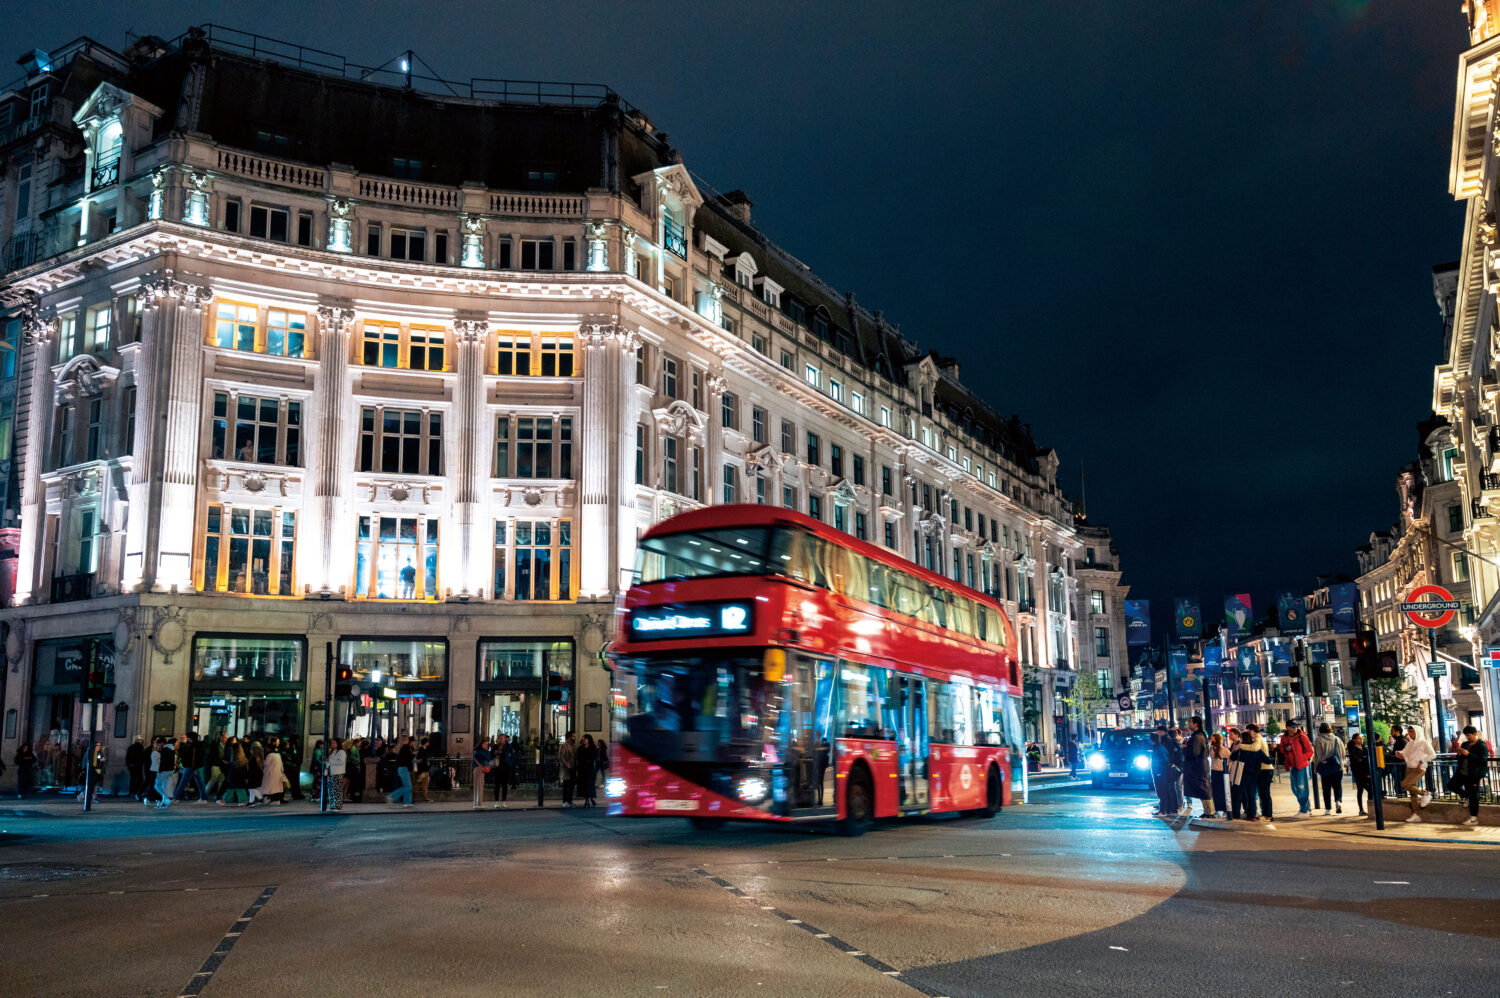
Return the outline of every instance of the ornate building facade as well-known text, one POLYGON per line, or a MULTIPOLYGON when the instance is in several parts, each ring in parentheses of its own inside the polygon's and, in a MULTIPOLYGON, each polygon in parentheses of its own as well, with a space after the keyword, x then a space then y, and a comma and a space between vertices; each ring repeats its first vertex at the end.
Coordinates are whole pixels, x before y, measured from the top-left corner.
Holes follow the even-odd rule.
POLYGON ((1077 568, 1084 546, 1057 482, 1057 460, 1016 417, 1003 417, 961 383, 957 362, 920 349, 883 318, 828 286, 753 226, 749 198, 708 190, 646 116, 604 88, 573 88, 557 99, 476 80, 461 98, 355 80, 241 51, 234 40, 195 30, 172 42, 143 38, 122 55, 88 41, 28 66, 26 78, 0 95, 0 234, 10 248, 3 303, 23 327, 16 417, 20 510, 1 752, 27 739, 65 755, 86 730, 77 679, 91 661, 109 669, 115 692, 95 723, 116 751, 136 735, 186 730, 279 734, 298 744, 322 733, 333 664, 352 669, 363 699, 333 706, 336 732, 437 733, 460 755, 481 735, 607 731, 609 680, 604 651, 641 531, 675 512, 717 502, 754 502, 797 508, 1001 598, 1017 620, 1023 661, 1040 669, 1039 710, 1048 715, 1079 661, 1077 568))

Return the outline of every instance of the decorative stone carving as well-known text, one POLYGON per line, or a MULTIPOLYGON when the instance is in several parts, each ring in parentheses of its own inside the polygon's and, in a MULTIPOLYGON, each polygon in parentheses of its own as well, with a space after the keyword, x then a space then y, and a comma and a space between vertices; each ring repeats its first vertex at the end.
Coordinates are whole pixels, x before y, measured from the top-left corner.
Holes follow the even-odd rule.
POLYGON ((405 483, 397 483, 390 486, 387 493, 390 500, 397 503, 406 503, 411 497, 411 490, 405 483))
POLYGON ((541 490, 536 488, 525 488, 522 493, 523 500, 526 505, 534 507, 538 506, 542 503, 543 494, 541 490))
POLYGON ((727 391, 727 380, 722 374, 716 373, 711 373, 706 377, 705 382, 709 392, 713 395, 721 395, 727 391))
POLYGON ((183 610, 178 607, 156 607, 154 611, 154 618, 150 635, 151 644, 170 661, 170 656, 182 648, 186 641, 187 630, 183 618, 183 610))
POLYGON ((55 398, 59 403, 79 399, 93 399, 101 396, 106 385, 119 377, 118 369, 104 366, 92 355, 80 355, 68 363, 60 374, 54 388, 55 398))
POLYGON ((613 343, 619 345, 622 349, 633 353, 639 346, 641 341, 639 334, 614 321, 581 324, 579 328, 579 341, 582 346, 603 346, 613 343))
POLYGON ((345 305, 318 305, 317 312, 320 323, 325 327, 336 331, 354 319, 355 315, 354 309, 345 305))
POLYGON ((326 611, 321 611, 310 614, 307 629, 309 633, 334 631, 335 627, 335 621, 333 615, 326 611))
POLYGON ((243 475, 242 482, 244 490, 253 494, 257 494, 261 492, 266 488, 267 482, 266 476, 263 472, 253 471, 243 475))
POLYGON ((675 400, 664 408, 652 410, 653 418, 659 430, 663 433, 674 435, 681 435, 689 430, 696 436, 703 432, 706 422, 705 418, 687 402, 682 400, 675 400))
POLYGON ((23 344, 28 347, 45 347, 53 338, 56 328, 56 319, 52 316, 43 316, 39 310, 33 308, 24 312, 22 317, 23 337, 23 344))
POLYGON ((332 252, 353 253, 352 225, 352 217, 354 213, 354 205, 346 199, 330 199, 328 208, 329 226, 327 248, 332 252))
POLYGON ((201 227, 209 225, 209 193, 211 186, 211 178, 207 172, 184 168, 186 195, 186 201, 184 207, 183 222, 201 227))
POLYGON ((488 331, 488 322, 481 319, 458 319, 453 324, 455 342, 459 344, 472 344, 484 342, 488 331))
POLYGON ((28 621, 24 618, 16 617, 11 621, 4 648, 6 659, 13 673, 18 672, 26 649, 30 628, 28 621))

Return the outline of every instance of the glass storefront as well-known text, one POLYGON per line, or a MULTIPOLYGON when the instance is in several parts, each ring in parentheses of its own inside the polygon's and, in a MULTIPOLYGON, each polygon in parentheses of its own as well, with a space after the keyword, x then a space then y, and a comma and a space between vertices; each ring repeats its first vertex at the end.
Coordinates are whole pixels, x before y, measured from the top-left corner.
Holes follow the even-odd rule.
POLYGON ((344 638, 338 644, 338 664, 353 671, 353 683, 360 688, 357 699, 340 703, 334 719, 334 730, 342 736, 391 739, 411 735, 417 737, 446 734, 444 714, 447 703, 447 640, 423 638, 404 639, 344 638))
POLYGON ((493 739, 503 734, 533 750, 541 742, 553 744, 573 727, 574 695, 574 646, 571 640, 486 640, 479 643, 479 660, 477 676, 475 741, 487 737, 493 739), (560 688, 562 699, 549 702, 543 712, 543 677, 549 673, 548 687, 560 688))
POLYGON ((304 729, 302 713, 305 690, 306 641, 300 637, 235 634, 201 634, 194 637, 189 701, 185 729, 197 731, 202 739, 215 739, 221 734, 267 744, 272 736, 281 739, 283 760, 289 774, 300 768, 304 729))
MULTIPOLYGON (((107 682, 114 682, 114 643, 111 635, 89 635, 63 639, 38 641, 35 648, 28 738, 38 759, 38 787, 72 785, 78 781, 81 760, 87 747, 90 705, 80 700, 82 682, 91 660, 104 668, 107 682)), ((95 707, 96 730, 107 730, 112 704, 95 707)))

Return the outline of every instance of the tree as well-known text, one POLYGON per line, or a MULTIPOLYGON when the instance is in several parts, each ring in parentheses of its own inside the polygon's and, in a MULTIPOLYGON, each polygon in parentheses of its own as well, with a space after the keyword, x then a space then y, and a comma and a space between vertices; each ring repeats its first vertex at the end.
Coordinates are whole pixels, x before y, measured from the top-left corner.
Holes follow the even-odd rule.
POLYGON ((1392 725, 1406 726, 1422 723, 1427 714, 1416 691, 1399 679, 1378 679, 1370 682, 1370 698, 1372 718, 1378 721, 1385 721, 1392 725))
POLYGON ((1273 718, 1268 720, 1265 729, 1265 733, 1269 736, 1274 736, 1280 734, 1284 729, 1280 722, 1273 718))
POLYGON ((1066 708, 1066 715, 1069 721, 1074 724, 1081 723, 1091 728, 1096 724, 1097 715, 1107 709, 1111 701, 1108 691, 1101 687, 1095 672, 1088 670, 1080 671, 1068 694, 1059 698, 1066 708))

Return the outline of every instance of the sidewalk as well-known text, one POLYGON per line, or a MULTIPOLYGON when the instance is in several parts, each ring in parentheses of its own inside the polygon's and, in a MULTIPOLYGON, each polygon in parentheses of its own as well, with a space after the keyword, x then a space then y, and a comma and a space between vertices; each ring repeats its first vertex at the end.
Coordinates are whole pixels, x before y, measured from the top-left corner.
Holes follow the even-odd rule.
MULTIPOLYGON (((1344 813, 1324 816, 1319 797, 1310 815, 1298 815, 1298 804, 1284 773, 1282 778, 1272 784, 1273 823, 1276 829, 1267 828, 1264 822, 1226 821, 1194 817, 1185 827, 1200 831, 1274 835, 1285 830, 1380 838, 1413 842, 1458 844, 1469 846, 1500 846, 1500 826, 1468 826, 1436 821, 1408 824, 1404 820, 1409 813, 1404 800, 1395 808, 1386 810, 1386 829, 1377 831, 1373 815, 1359 816, 1352 786, 1345 780, 1344 813)), ((1365 803, 1367 811, 1371 803, 1366 795, 1365 803)), ((1201 806, 1194 801, 1194 812, 1201 806)))
MULTIPOLYGON (((319 814, 318 803, 310 800, 288 800, 284 805, 262 804, 252 808, 238 805, 197 804, 191 801, 176 801, 169 808, 147 807, 127 796, 98 798, 90 812, 85 812, 82 803, 72 795, 47 794, 20 798, 8 794, 0 798, 0 815, 7 812, 21 818, 32 816, 63 817, 102 814, 110 817, 137 816, 146 820, 164 815, 215 816, 254 814, 319 814)), ((465 812, 474 810, 471 797, 459 799, 418 802, 409 807, 384 801, 361 803, 345 802, 340 815, 363 815, 388 813, 465 812)), ((600 792, 594 808, 564 808, 560 794, 549 792, 539 808, 534 789, 529 796, 512 794, 505 808, 497 808, 490 792, 486 794, 483 811, 520 812, 541 810, 604 814, 607 804, 600 792)))

